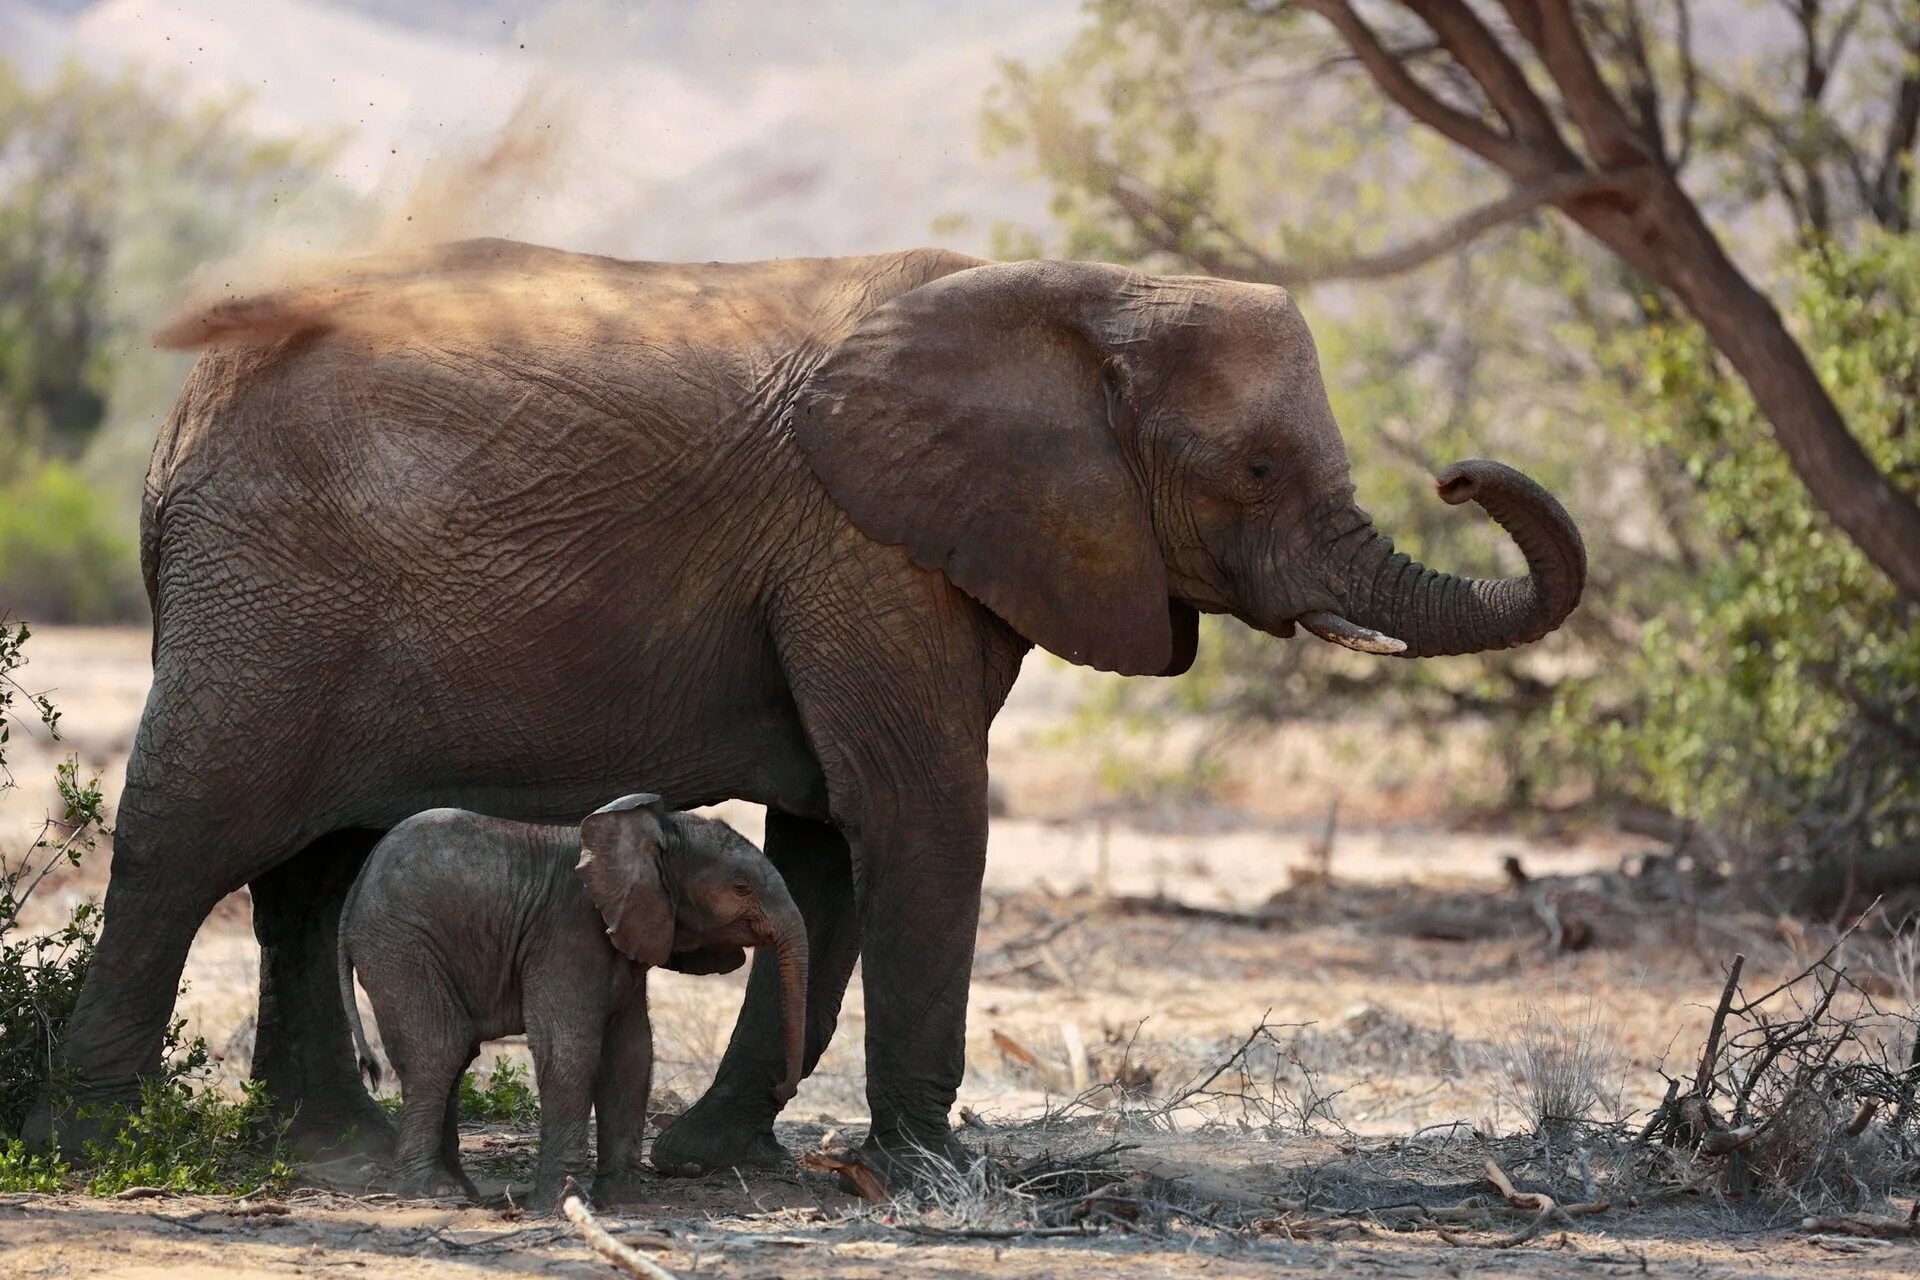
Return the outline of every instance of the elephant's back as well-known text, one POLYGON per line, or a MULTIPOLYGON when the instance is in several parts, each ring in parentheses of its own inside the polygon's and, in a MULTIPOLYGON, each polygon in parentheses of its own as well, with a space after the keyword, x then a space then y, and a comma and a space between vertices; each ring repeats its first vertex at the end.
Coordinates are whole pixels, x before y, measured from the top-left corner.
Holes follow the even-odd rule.
POLYGON ((359 874, 342 921, 343 930, 362 940, 398 929, 409 931, 424 923, 443 920, 449 928, 462 921, 485 934, 506 937, 513 933, 512 916, 539 908, 549 883, 578 857, 577 831, 492 817, 459 808, 435 808, 417 813, 396 824, 374 846, 359 874), (574 837, 571 853, 565 848, 569 834, 574 837))
POLYGON ((271 559, 324 574, 328 565, 367 559, 448 561, 475 549, 497 569, 499 544, 557 548, 555 512, 573 512, 580 530, 600 530, 637 511, 656 524, 678 505, 710 506, 714 489, 773 484, 802 463, 783 422, 783 407, 823 353, 880 302, 974 260, 930 250, 868 257, 717 264, 632 263, 501 241, 475 241, 383 260, 335 277, 221 305, 254 329, 204 325, 215 344, 198 361, 156 443, 146 490, 155 553, 163 550, 174 515, 205 515, 221 541, 274 543, 271 559))

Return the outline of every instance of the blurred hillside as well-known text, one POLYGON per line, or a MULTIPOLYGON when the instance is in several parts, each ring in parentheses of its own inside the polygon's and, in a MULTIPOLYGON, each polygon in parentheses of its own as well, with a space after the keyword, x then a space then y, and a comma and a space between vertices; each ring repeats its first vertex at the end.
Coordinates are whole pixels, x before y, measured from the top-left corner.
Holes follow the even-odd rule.
POLYGON ((0 4, 0 44, 29 76, 46 75, 65 58, 105 75, 141 70, 183 102, 245 95, 239 118, 266 136, 337 140, 323 175, 364 197, 404 194, 429 160, 498 131, 536 78, 557 82, 551 113, 568 131, 559 181, 524 208, 492 210, 489 231, 621 256, 667 259, 742 258, 868 252, 930 240, 978 252, 999 220, 1041 218, 1046 192, 1010 161, 986 159, 978 143, 978 108, 1002 58, 1046 57, 1069 38, 1076 6, 1068 0, 945 5, 858 0, 812 7, 774 3, 599 5, 572 3, 414 5, 397 0, 106 0, 87 5, 0 4))

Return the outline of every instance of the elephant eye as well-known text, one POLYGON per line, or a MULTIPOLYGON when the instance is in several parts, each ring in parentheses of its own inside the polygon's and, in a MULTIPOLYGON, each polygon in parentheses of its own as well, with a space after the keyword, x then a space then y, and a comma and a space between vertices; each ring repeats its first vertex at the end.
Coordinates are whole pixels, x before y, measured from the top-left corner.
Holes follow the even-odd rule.
POLYGON ((752 894, 752 888, 746 881, 737 881, 731 887, 733 893, 737 896, 743 898, 749 898, 752 894))
POLYGON ((1272 461, 1265 457, 1257 457, 1249 463, 1248 468, 1250 474, 1257 479, 1265 479, 1272 473, 1273 467, 1272 461))

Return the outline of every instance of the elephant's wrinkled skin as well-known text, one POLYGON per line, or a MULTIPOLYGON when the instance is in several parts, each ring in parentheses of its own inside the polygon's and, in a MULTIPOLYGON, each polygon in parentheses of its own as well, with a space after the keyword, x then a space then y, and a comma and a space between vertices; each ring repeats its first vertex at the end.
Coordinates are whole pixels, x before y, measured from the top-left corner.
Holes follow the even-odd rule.
MULTIPOLYGON (((1192 661, 1197 611, 1222 611, 1283 637, 1298 624, 1356 648, 1433 655, 1520 644, 1553 630, 1579 600, 1585 553, 1567 513, 1525 477, 1491 462, 1458 463, 1440 478, 1445 501, 1477 500, 1516 536, 1531 573, 1503 582, 1452 579, 1400 557, 1358 507, 1306 324, 1284 290, 1067 262, 988 264, 941 251, 735 265, 631 264, 488 240, 457 245, 199 312, 162 335, 175 344, 210 343, 156 444, 143 513, 143 557, 155 614, 155 680, 130 763, 103 936, 66 1044, 87 1096, 122 1096, 153 1067, 188 941, 220 895, 250 883, 264 958, 255 1071, 312 1136, 381 1123, 356 1079, 330 968, 339 896, 376 833, 424 807, 457 806, 531 820, 561 820, 604 801, 618 779, 643 779, 676 807, 735 797, 770 806, 767 850, 809 922, 808 1069, 828 1040, 855 956, 864 956, 871 1147, 952 1149, 946 1118, 962 1073, 965 1008, 986 844, 986 732, 1032 642, 1085 664, 1128 673, 1176 673, 1192 661)), ((710 1165, 772 1158, 779 1054, 777 972, 764 956, 714 1086, 657 1144, 656 1163, 710 1165)))
POLYGON ((800 1080, 806 984, 805 925, 776 871, 754 847, 722 822, 665 812, 657 796, 640 793, 602 807, 576 827, 519 823, 452 809, 431 810, 402 821, 375 847, 349 893, 340 921, 339 992, 362 1058, 370 1057, 354 1003, 353 974, 365 985, 403 1092, 395 1175, 402 1191, 427 1195, 475 1194, 460 1167, 457 1127, 459 1080, 483 1041, 526 1033, 541 1101, 541 1136, 532 1208, 551 1212, 569 1175, 586 1182, 588 1114, 598 1119, 596 1200, 630 1199, 639 1167, 653 1059, 645 971, 654 965, 700 973, 729 972, 745 963, 744 947, 772 947, 782 977, 785 1078, 779 1091, 789 1098, 800 1080))

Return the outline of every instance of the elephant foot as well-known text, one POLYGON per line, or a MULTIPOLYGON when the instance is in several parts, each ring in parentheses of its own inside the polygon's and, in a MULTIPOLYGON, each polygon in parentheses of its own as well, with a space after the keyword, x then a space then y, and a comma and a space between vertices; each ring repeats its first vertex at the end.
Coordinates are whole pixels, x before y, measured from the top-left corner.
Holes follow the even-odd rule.
POLYGON ((412 1173, 401 1173, 395 1178, 394 1191, 404 1198, 444 1200, 465 1200, 478 1198, 471 1184, 463 1177, 456 1177, 445 1169, 434 1169, 412 1173))
POLYGON ((592 1202, 597 1207, 611 1207, 631 1206, 649 1202, 655 1198, 649 1192, 647 1176, 637 1171, 624 1171, 596 1176, 592 1191, 592 1202))
POLYGON ((308 1098, 291 1111, 285 1140, 300 1160, 327 1161, 349 1156, 360 1156, 383 1161, 393 1157, 398 1135, 393 1119, 364 1092, 357 1088, 334 1099, 308 1098))
POLYGON ((860 1161, 878 1175, 889 1192, 895 1195, 914 1192, 934 1184, 949 1183, 958 1175, 974 1168, 982 1158, 964 1146, 950 1133, 924 1137, 871 1133, 859 1150, 860 1161))
POLYGON ((56 1150, 63 1159, 77 1161, 85 1158, 89 1148, 109 1146, 123 1127, 127 1112, 139 1104, 140 1090, 137 1081, 118 1086, 89 1088, 57 1103, 50 1097, 43 1095, 25 1117, 21 1135, 29 1152, 41 1153, 56 1150))
POLYGON ((762 1171, 787 1167, 791 1158, 772 1133, 770 1123, 762 1129, 715 1117, 712 1110, 698 1104, 668 1126, 653 1142, 649 1160, 660 1173, 676 1177, 695 1177, 723 1169, 757 1170, 762 1171))

